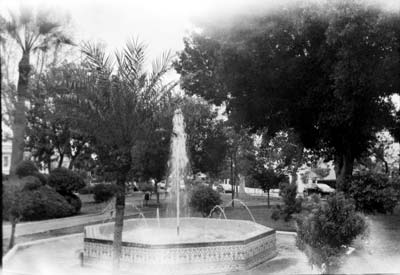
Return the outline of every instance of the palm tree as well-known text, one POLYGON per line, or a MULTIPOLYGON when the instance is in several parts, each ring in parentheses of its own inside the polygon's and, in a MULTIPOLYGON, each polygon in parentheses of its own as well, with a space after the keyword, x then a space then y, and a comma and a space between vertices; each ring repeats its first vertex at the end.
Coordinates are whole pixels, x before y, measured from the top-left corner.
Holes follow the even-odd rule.
POLYGON ((102 167, 115 175, 118 188, 115 207, 116 213, 113 248, 113 272, 118 273, 121 254, 121 249, 123 222, 125 203, 125 184, 128 174, 132 167, 132 154, 134 146, 146 140, 160 128, 159 121, 160 114, 168 108, 172 89, 177 85, 176 81, 164 85, 162 79, 169 70, 172 56, 169 52, 153 63, 152 71, 148 73, 145 69, 145 46, 136 40, 132 40, 127 43, 124 50, 115 54, 115 59, 105 53, 102 47, 88 43, 83 46, 83 51, 85 58, 86 73, 82 72, 76 83, 66 84, 70 87, 75 87, 73 94, 69 93, 64 96, 63 100, 68 114, 76 128, 83 132, 91 134, 95 139, 95 152, 102 167))
POLYGON ((2 20, 3 24, 1 38, 4 38, 7 33, 18 45, 22 51, 22 56, 19 62, 18 69, 19 74, 17 88, 17 97, 14 108, 15 108, 13 124, 12 123, 13 136, 12 155, 10 175, 14 175, 16 167, 23 158, 24 146, 24 139, 26 127, 26 104, 29 94, 29 76, 31 69, 30 60, 31 54, 39 50, 45 51, 54 45, 58 45, 61 43, 72 44, 71 40, 65 36, 61 29, 61 24, 50 19, 48 12, 42 11, 34 12, 30 7, 21 7, 18 15, 10 11, 10 20, 2 20))

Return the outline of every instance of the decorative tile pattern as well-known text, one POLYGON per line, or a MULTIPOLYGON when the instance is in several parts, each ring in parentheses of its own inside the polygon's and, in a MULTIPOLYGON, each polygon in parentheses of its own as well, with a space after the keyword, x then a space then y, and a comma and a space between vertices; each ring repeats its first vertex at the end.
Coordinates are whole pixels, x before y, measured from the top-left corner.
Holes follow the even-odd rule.
MULTIPOLYGON (((160 269, 165 274, 169 274, 169 270, 174 274, 184 273, 189 274, 211 273, 218 272, 228 272, 240 270, 249 269, 277 255, 275 231, 269 230, 273 232, 263 233, 246 240, 228 242, 198 243, 192 248, 188 242, 181 246, 177 245, 160 247, 155 245, 128 243, 123 243, 121 263, 121 267, 126 270, 134 269, 146 273, 146 270, 160 269)), ((84 254, 85 264, 93 264, 103 266, 111 264, 112 258, 112 241, 90 238, 85 235, 84 244, 84 254)))

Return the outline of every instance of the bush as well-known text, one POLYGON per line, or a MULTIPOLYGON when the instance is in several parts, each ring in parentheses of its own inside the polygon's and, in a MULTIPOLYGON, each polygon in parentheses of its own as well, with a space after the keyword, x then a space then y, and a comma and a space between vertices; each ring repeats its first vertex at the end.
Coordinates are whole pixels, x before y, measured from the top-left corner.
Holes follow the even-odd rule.
POLYGON ((34 162, 28 160, 24 160, 17 165, 16 170, 16 175, 21 178, 32 175, 39 172, 39 171, 34 162))
POLYGON ((152 193, 154 190, 154 186, 151 184, 147 182, 139 182, 138 187, 138 189, 142 192, 148 192, 152 193))
POLYGON ((22 201, 24 202, 22 206, 21 213, 23 220, 38 220, 64 217, 72 215, 74 211, 71 205, 69 205, 65 198, 55 191, 55 190, 48 186, 42 186, 37 189, 30 191, 25 191, 21 192, 22 201))
POLYGON ((79 197, 74 194, 70 194, 65 196, 64 197, 68 203, 72 206, 74 210, 74 214, 75 214, 79 213, 82 206, 82 203, 79 197))
POLYGON ((310 264, 315 265, 322 269, 326 267, 326 272, 332 272, 339 267, 341 257, 346 252, 347 248, 357 236, 364 233, 367 227, 364 218, 356 213, 355 207, 352 200, 346 199, 343 193, 339 193, 331 195, 327 198, 327 202, 322 202, 316 205, 314 209, 306 215, 297 219, 297 233, 296 244, 299 249, 305 252, 309 260, 310 264))
POLYGON ((117 190, 117 186, 114 184, 105 184, 101 183, 94 186, 93 189, 94 199, 96 203, 98 203, 110 200, 115 194, 117 190))
POLYGON ((48 183, 48 175, 40 173, 41 172, 38 172, 34 173, 31 175, 36 177, 41 181, 42 185, 47 185, 48 183))
POLYGON ((24 191, 35 190, 44 185, 42 183, 37 177, 33 176, 28 176, 21 179, 22 190, 24 191))
POLYGON ((285 221, 289 221, 292 217, 292 214, 301 212, 302 203, 302 199, 300 198, 296 198, 297 194, 297 185, 284 182, 280 184, 280 195, 282 198, 285 205, 283 209, 284 219, 285 221))
POLYGON ((392 213, 398 201, 399 191, 396 187, 397 183, 394 181, 389 179, 386 175, 369 172, 365 173, 354 175, 348 183, 345 192, 354 199, 356 208, 358 210, 367 213, 392 213))
POLYGON ((60 167, 62 168, 57 168, 52 171, 51 172, 48 181, 50 186, 54 188, 57 192, 64 196, 72 194, 74 192, 76 192, 82 188, 85 187, 85 183, 83 179, 78 175, 72 171, 66 168, 60 167))
POLYGON ((17 219, 20 217, 21 209, 21 207, 23 203, 21 199, 21 189, 19 185, 14 183, 15 182, 3 182, 2 187, 2 216, 4 220, 9 220, 9 221, 17 219))
POLYGON ((78 193, 81 194, 93 194, 93 187, 89 186, 86 186, 78 190, 78 193))
POLYGON ((281 211, 278 209, 274 209, 271 215, 271 219, 275 220, 275 221, 279 220, 281 211))
POLYGON ((222 201, 220 197, 220 194, 212 189, 212 188, 208 186, 201 185, 194 188, 191 194, 189 205, 192 207, 197 211, 201 212, 203 216, 204 217, 208 216, 213 207, 220 204, 222 201))

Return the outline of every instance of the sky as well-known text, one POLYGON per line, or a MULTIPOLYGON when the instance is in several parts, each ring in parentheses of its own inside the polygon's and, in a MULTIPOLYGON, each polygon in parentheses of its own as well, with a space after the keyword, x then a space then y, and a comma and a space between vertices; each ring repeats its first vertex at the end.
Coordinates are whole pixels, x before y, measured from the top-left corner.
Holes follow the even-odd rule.
MULTIPOLYGON (((109 49, 121 48, 128 38, 137 37, 148 45, 148 54, 151 59, 160 55, 167 50, 178 51, 184 48, 182 40, 186 32, 191 29, 191 18, 223 15, 229 13, 245 10, 269 9, 279 4, 295 2, 293 0, 174 0, 68 0, 1 0, 0 9, 13 9, 21 3, 28 3, 37 7, 50 6, 61 12, 70 13, 73 33, 76 41, 83 39, 101 41, 108 45, 109 49)), ((379 0, 392 9, 400 9, 400 0, 379 0)))
MULTIPOLYGON (((257 13, 261 10, 267 10, 284 3, 290 4, 298 0, 163 0, 54 0, 0 0, 0 13, 10 10, 17 9, 19 5, 29 3, 34 8, 51 7, 61 14, 69 14, 71 20, 70 29, 74 39, 78 43, 83 40, 97 41, 106 44, 109 52, 113 52, 117 49, 121 49, 129 38, 138 38, 147 45, 147 55, 149 63, 166 51, 170 50, 175 53, 183 49, 183 37, 194 30, 191 22, 193 18, 206 18, 210 17, 217 18, 225 15, 244 11, 257 13)), ((400 0, 364 0, 368 1, 380 1, 390 10, 400 10, 400 0)), ((179 76, 173 70, 167 78, 178 80, 179 76)), ((400 109, 400 97, 395 99, 400 109)), ((306 0, 310 1, 330 1, 328 0, 306 0)))

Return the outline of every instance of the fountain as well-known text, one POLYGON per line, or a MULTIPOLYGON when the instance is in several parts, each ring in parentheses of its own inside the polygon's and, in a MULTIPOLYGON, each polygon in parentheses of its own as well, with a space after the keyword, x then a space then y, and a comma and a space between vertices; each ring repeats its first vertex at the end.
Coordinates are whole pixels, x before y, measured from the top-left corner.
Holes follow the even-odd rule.
MULTIPOLYGON (((141 219, 130 219, 124 221, 121 266, 121 270, 138 274, 197 274, 227 272, 242 270, 247 270, 272 258, 277 255, 275 230, 256 223, 252 221, 204 218, 182 217, 181 213, 182 205, 187 207, 183 181, 188 162, 186 151, 186 138, 182 113, 179 109, 173 116, 173 134, 171 144, 170 172, 172 200, 169 205, 176 210, 174 218, 158 218, 153 219, 145 218, 145 225, 141 219)), ((112 265, 112 248, 114 225, 112 222, 98 225, 86 226, 84 232, 84 264, 110 269, 112 265)))

